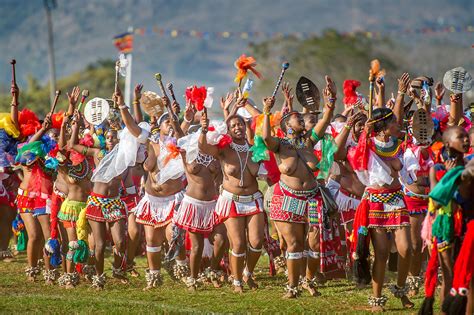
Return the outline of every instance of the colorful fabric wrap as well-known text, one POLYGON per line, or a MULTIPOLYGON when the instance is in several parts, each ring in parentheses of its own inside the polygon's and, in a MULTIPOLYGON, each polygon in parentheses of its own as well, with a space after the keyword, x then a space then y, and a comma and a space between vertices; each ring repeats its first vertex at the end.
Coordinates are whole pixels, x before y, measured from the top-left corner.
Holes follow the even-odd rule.
POLYGON ((460 207, 454 207, 453 203, 449 202, 447 206, 442 206, 438 209, 435 220, 432 225, 432 236, 437 238, 438 242, 438 251, 442 252, 443 251, 451 247, 453 243, 455 237, 461 236, 462 228, 462 211, 460 207))
POLYGON ((86 208, 87 207, 87 203, 78 201, 71 200, 67 198, 68 199, 65 199, 61 206, 60 210, 58 214, 58 218, 62 221, 75 222, 79 219, 79 215, 82 209, 86 208))
POLYGON ((27 191, 20 188, 19 187, 17 196, 15 202, 18 209, 18 213, 31 213, 35 216, 50 214, 50 202, 48 194, 39 194, 32 192, 27 191))
POLYGON ((94 221, 101 222, 114 222, 123 219, 127 218, 126 207, 122 200, 118 197, 111 198, 92 192, 90 196, 88 197, 86 215, 87 219, 94 221))
POLYGON ((401 188, 389 189, 380 189, 366 188, 363 198, 364 199, 368 200, 369 209, 368 216, 368 228, 396 229, 410 225, 409 214, 404 201, 404 195, 401 188))
POLYGON ((18 138, 20 136, 20 132, 15 126, 11 118, 11 114, 9 113, 0 113, 0 129, 2 129, 10 136, 14 138, 18 138))
POLYGON ((406 205, 410 215, 426 214, 428 210, 428 200, 429 196, 427 195, 423 195, 414 193, 411 191, 405 186, 403 186, 404 197, 406 205))
POLYGON ((18 143, 15 139, 8 135, 6 131, 2 129, 0 129, 0 167, 6 168, 11 166, 14 164, 16 155, 17 155, 17 147, 18 143))
MULTIPOLYGON (((317 177, 319 179, 325 179, 329 176, 329 172, 333 164, 334 160, 334 155, 337 150, 337 146, 331 134, 325 134, 320 143, 321 154, 321 158, 317 166, 319 170, 317 177)), ((316 139, 317 136, 313 128, 312 134, 312 138, 316 139)))
POLYGON ((447 206, 453 198, 458 186, 456 182, 461 175, 464 169, 464 166, 456 166, 445 174, 432 190, 429 195, 432 199, 443 206, 447 206))
POLYGON ((318 207, 321 207, 321 202, 322 202, 318 187, 305 191, 301 191, 293 190, 281 181, 276 186, 275 184, 274 192, 270 206, 270 219, 276 221, 280 221, 296 223, 307 223, 309 219, 310 225, 317 225, 319 222, 319 214, 318 207))

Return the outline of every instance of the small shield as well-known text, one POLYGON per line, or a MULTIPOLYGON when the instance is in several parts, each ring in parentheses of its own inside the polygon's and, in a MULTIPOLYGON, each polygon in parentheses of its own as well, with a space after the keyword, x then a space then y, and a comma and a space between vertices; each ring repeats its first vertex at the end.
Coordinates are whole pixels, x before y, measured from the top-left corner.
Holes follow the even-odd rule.
POLYGON ((140 101, 141 106, 147 115, 158 118, 163 114, 164 110, 164 104, 163 99, 154 92, 150 91, 145 91, 142 95, 140 101))
POLYGON ((446 88, 454 93, 458 94, 468 92, 472 87, 472 76, 462 67, 457 67, 446 72, 443 79, 443 83, 446 88))
POLYGON ((318 88, 312 81, 305 77, 300 77, 297 83, 296 88, 296 96, 300 104, 311 112, 320 112, 319 108, 320 102, 320 92, 318 88))
POLYGON ((430 114, 426 112, 427 111, 422 108, 415 110, 413 115, 413 119, 412 126, 413 137, 421 144, 429 144, 432 140, 432 136, 434 132, 434 124, 430 114))
POLYGON ((107 119, 110 111, 110 107, 106 99, 99 98, 94 98, 86 103, 84 110, 84 117, 90 124, 95 125, 99 125, 107 119))

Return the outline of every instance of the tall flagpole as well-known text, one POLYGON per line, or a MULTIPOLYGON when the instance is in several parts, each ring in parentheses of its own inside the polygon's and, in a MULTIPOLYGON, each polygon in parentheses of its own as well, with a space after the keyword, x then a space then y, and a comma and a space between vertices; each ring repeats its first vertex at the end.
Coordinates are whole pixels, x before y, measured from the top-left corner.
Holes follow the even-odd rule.
MULTIPOLYGON (((131 103, 131 88, 132 68, 132 52, 126 54, 126 56, 128 63, 126 72, 125 85, 125 89, 124 98, 125 104, 132 108, 131 103)), ((128 29, 128 33, 129 32, 133 34, 133 28, 131 25, 128 29)))
POLYGON ((56 0, 44 0, 44 5, 46 12, 47 23, 48 37, 48 59, 49 63, 50 91, 50 99, 52 103, 55 97, 56 87, 56 76, 54 51, 53 36, 53 27, 52 22, 51 11, 56 8, 57 5, 56 0))

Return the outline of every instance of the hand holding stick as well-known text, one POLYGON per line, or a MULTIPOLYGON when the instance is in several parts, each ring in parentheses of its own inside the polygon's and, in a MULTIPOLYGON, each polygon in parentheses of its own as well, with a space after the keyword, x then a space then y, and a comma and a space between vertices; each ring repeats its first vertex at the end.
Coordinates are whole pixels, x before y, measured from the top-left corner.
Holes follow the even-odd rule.
MULTIPOLYGON (((173 84, 172 83, 168 83, 167 85, 167 89, 168 89, 171 95, 173 102, 173 103, 177 104, 178 103, 175 96, 173 88, 173 84)), ((176 114, 179 114, 180 112, 180 110, 179 105, 176 110, 176 114)))
POLYGON ((78 111, 80 112, 84 103, 86 99, 89 95, 89 91, 87 90, 83 90, 82 92, 81 99, 80 103, 78 107, 78 111))
POLYGON ((14 59, 12 59, 10 63, 12 66, 12 86, 16 86, 16 72, 15 68, 16 60, 14 59))

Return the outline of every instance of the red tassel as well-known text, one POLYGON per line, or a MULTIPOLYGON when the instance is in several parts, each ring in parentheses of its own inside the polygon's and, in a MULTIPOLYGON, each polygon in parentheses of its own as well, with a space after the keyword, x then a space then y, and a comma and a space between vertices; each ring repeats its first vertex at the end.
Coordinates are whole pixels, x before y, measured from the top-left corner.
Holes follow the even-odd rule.
POLYGON ((435 239, 432 245, 431 255, 428 263, 425 275, 425 297, 429 298, 434 296, 435 291, 438 277, 438 271, 439 265, 437 245, 437 240, 435 239))
POLYGON ((368 225, 369 203, 367 199, 362 199, 362 200, 357 209, 356 210, 353 226, 353 229, 350 242, 351 242, 351 252, 355 252, 358 241, 358 231, 360 227, 367 227, 368 225))

